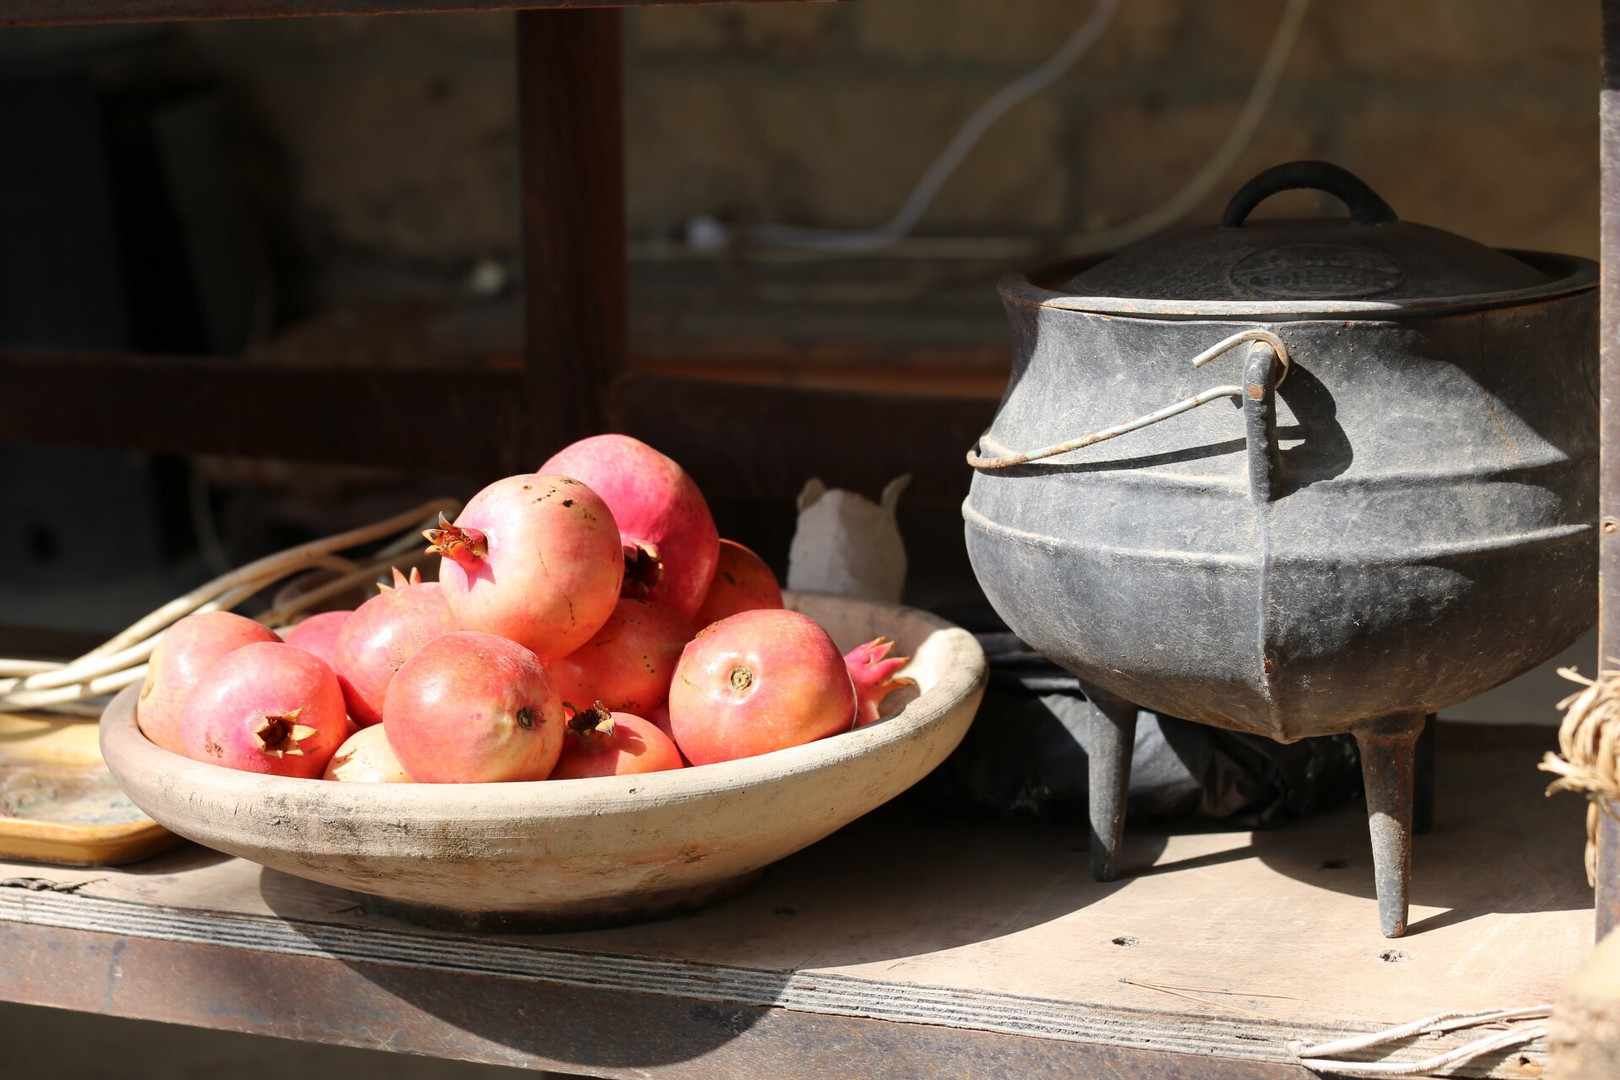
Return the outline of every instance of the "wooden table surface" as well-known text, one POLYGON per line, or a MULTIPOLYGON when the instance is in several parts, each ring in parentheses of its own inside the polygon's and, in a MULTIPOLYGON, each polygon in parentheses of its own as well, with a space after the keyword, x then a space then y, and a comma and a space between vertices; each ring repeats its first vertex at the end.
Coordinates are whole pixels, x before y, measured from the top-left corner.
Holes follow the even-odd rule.
MULTIPOLYGON (((1292 1062, 1287 1039, 1314 1041, 1443 1012, 1548 1003, 1591 951, 1593 901, 1582 872, 1583 802, 1567 795, 1548 799, 1536 763, 1553 742, 1553 730, 1444 724, 1440 738, 1436 829, 1416 842, 1411 934, 1391 942, 1378 933, 1365 819, 1359 805, 1270 832, 1129 832, 1124 880, 1102 885, 1090 880, 1083 824, 1068 828, 954 820, 907 802, 885 808, 774 868, 748 892, 696 915, 609 930, 539 936, 480 936, 432 931, 367 913, 357 897, 190 846, 127 868, 79 870, 0 862, 0 999, 334 1043, 614 1077, 1002 1077, 1036 1075, 1233 1078, 1312 1076, 1292 1062)), ((1485 1060, 1468 1075, 1538 1076, 1544 1047, 1535 1044, 1485 1060)), ((1461 1038, 1418 1040, 1393 1056, 1413 1060, 1461 1038)))

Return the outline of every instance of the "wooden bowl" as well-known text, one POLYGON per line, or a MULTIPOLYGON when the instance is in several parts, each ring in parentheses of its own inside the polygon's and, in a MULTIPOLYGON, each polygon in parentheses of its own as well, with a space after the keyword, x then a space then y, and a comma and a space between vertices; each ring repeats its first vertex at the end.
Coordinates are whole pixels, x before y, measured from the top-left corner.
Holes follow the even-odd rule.
POLYGON ((899 711, 875 724, 799 747, 730 762, 638 776, 495 784, 355 784, 266 776, 193 761, 150 744, 135 724, 136 685, 125 690, 108 706, 101 723, 101 747, 107 764, 134 803, 167 828, 200 844, 304 878, 382 898, 382 909, 452 925, 559 927, 633 921, 698 906, 741 888, 772 862, 801 849, 897 795, 935 767, 962 739, 982 696, 987 674, 983 653, 971 634, 929 614, 898 606, 816 594, 789 594, 787 603, 819 620, 844 651, 879 634, 894 638, 920 693, 899 711))

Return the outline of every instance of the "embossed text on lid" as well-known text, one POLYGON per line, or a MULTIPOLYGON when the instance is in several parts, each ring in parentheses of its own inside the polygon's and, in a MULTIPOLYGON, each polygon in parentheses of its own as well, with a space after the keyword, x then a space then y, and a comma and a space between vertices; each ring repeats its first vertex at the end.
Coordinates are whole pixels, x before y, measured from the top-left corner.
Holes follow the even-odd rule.
POLYGON ((1265 248, 1240 259, 1229 271, 1229 280, 1238 291, 1258 297, 1295 298, 1350 298, 1371 296, 1396 288, 1405 277, 1404 270, 1386 253, 1365 247, 1331 243, 1295 243, 1265 248))

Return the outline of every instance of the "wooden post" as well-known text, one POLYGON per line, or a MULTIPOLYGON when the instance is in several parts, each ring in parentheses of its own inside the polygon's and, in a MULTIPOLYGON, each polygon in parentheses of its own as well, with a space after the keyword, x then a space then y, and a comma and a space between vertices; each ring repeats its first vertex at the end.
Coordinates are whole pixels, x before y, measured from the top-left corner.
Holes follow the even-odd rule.
MULTIPOLYGON (((1612 658, 1620 658, 1620 457, 1620 327, 1620 0, 1603 0, 1603 85, 1600 98, 1601 202, 1601 322, 1600 335, 1601 377, 1600 555, 1599 670, 1603 670, 1612 658)), ((1620 848, 1620 825, 1605 815, 1601 825, 1595 905, 1597 938, 1601 940, 1620 920, 1620 869, 1611 858, 1620 848)))
POLYGON ((607 387, 625 364, 627 291, 620 18, 616 9, 525 10, 516 13, 519 75, 526 378, 529 430, 522 436, 530 445, 529 469, 572 440, 604 430, 607 387))

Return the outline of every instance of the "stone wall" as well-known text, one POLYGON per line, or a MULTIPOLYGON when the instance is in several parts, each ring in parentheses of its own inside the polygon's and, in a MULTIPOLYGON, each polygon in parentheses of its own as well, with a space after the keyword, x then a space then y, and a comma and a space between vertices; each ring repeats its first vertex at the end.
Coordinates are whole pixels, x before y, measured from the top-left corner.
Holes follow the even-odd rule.
MULTIPOLYGON (((625 18, 630 227, 634 236, 674 235, 692 215, 856 227, 884 222, 967 115, 994 91, 1048 56, 1086 16, 1086 0, 860 0, 850 3, 639 9, 625 18)), ((1330 158, 1360 173, 1406 218, 1460 231, 1495 244, 1597 253, 1599 13, 1597 0, 1315 0, 1269 112, 1247 153, 1191 218, 1210 221, 1234 186, 1266 164, 1306 155, 1330 158)), ((512 254, 517 225, 512 17, 499 14, 187 25, 181 32, 193 57, 236 87, 285 181, 278 195, 305 245, 447 265, 512 254)), ((1282 10, 1282 0, 1124 0, 1111 26, 1066 79, 1009 113, 979 144, 928 211, 922 233, 1063 236, 1128 220, 1166 198, 1209 157, 1242 105, 1282 10)))

